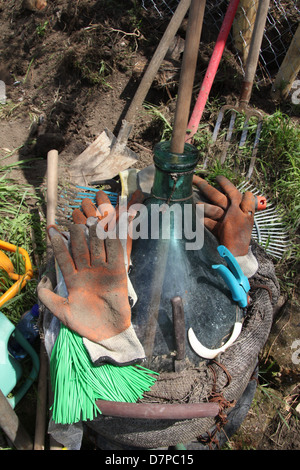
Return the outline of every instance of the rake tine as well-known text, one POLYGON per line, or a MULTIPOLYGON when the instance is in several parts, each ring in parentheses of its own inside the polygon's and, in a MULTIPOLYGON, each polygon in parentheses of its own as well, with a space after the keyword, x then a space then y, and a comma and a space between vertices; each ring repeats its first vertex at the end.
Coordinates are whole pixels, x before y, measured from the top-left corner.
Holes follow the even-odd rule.
POLYGON ((253 172, 254 167, 256 159, 262 126, 263 116, 259 111, 253 110, 246 114, 246 117, 244 123, 240 140, 239 145, 239 151, 245 146, 247 139, 249 128, 249 123, 250 119, 254 116, 258 118, 253 146, 252 151, 251 158, 246 178, 250 179, 253 172))
POLYGON ((220 161, 221 163, 222 164, 223 164, 225 160, 227 155, 227 151, 231 140, 234 128, 236 117, 237 115, 235 111, 233 110, 231 114, 229 126, 224 145, 220 161))
MULTIPOLYGON (((223 147, 220 159, 220 163, 223 164, 226 159, 230 142, 231 142, 234 131, 237 115, 238 112, 246 111, 240 107, 233 106, 229 105, 225 105, 220 109, 214 129, 212 136, 212 142, 216 143, 225 114, 226 111, 231 110, 230 122, 229 123, 225 139, 224 140, 223 147)), ((257 127, 255 136, 253 146, 250 163, 247 175, 247 179, 250 179, 254 168, 260 137, 262 126, 262 114, 258 111, 254 110, 249 113, 246 113, 246 115, 241 135, 238 146, 240 152, 246 143, 249 127, 249 121, 252 116, 258 117, 257 127)), ((202 167, 206 168, 208 159, 207 156, 202 167)))
POLYGON ((222 107, 219 112, 216 123, 212 137, 212 141, 215 142, 216 142, 217 138, 221 125, 224 115, 225 109, 222 107))
MULTIPOLYGON (((262 246, 269 255, 275 258, 281 259, 288 249, 293 247, 290 239, 290 235, 286 229, 284 222, 280 214, 281 214, 274 206, 274 202, 268 200, 268 195, 266 195, 268 207, 260 212, 255 212, 253 229, 252 233, 252 237, 258 244, 262 246)), ((239 191, 243 193, 246 191, 251 191, 254 195, 261 194, 261 190, 248 181, 250 180, 246 180, 238 186, 239 191)))
POLYGON ((259 142, 260 140, 260 136, 262 128, 262 117, 258 122, 256 132, 254 144, 253 148, 252 155, 250 163, 248 172, 246 177, 247 177, 249 180, 253 172, 254 167, 258 149, 259 142))
MULTIPOLYGON (((221 125, 224 118, 225 112, 228 110, 232 110, 233 112, 231 116, 229 127, 224 145, 225 146, 220 159, 221 163, 224 163, 226 156, 227 151, 232 135, 232 133, 234 126, 236 115, 235 110, 234 112, 234 107, 229 105, 222 106, 219 112, 211 139, 214 144, 217 141, 218 135, 220 131, 221 125)), ((205 169, 207 165, 208 160, 208 156, 207 156, 204 161, 203 165, 203 169, 205 169)))
POLYGON ((250 117, 251 116, 247 115, 244 123, 241 138, 239 144, 239 148, 243 148, 246 142, 248 131, 249 125, 248 127, 250 117))

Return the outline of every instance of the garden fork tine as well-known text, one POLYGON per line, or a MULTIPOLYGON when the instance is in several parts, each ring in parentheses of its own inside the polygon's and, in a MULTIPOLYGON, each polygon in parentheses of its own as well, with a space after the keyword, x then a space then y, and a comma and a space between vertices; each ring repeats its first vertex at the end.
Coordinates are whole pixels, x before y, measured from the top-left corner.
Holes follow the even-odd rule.
POLYGON ((226 158, 229 146, 231 141, 235 126, 236 119, 238 113, 244 112, 245 116, 245 119, 239 143, 239 151, 243 148, 246 142, 249 126, 248 126, 250 118, 254 116, 257 117, 257 124, 250 163, 247 175, 248 180, 250 178, 253 171, 259 143, 263 120, 263 116, 260 111, 246 108, 245 109, 241 106, 224 105, 221 109, 218 116, 214 130, 212 138, 212 142, 215 143, 219 134, 222 122, 227 111, 231 111, 230 120, 224 143, 222 149, 222 153, 220 159, 220 163, 223 164, 226 158))
POLYGON ((245 76, 243 81, 239 104, 236 106, 226 105, 221 108, 212 137, 212 141, 216 142, 224 116, 227 110, 231 110, 232 112, 224 146, 220 161, 222 163, 224 163, 232 136, 234 129, 237 113, 245 113, 245 120, 239 145, 239 149, 242 149, 245 144, 248 132, 248 126, 250 118, 254 116, 258 118, 257 128, 254 143, 250 164, 247 176, 249 180, 253 171, 262 127, 263 113, 247 107, 250 99, 261 46, 269 5, 269 0, 260 0, 257 12, 246 65, 245 76))
POLYGON ((258 118, 256 130, 250 163, 247 175, 247 178, 250 179, 254 168, 257 153, 258 149, 258 143, 259 145, 261 131, 262 129, 263 117, 262 113, 257 110, 251 110, 250 113, 247 109, 246 113, 246 117, 239 145, 239 149, 242 149, 245 144, 248 130, 249 119, 254 116, 258 118))

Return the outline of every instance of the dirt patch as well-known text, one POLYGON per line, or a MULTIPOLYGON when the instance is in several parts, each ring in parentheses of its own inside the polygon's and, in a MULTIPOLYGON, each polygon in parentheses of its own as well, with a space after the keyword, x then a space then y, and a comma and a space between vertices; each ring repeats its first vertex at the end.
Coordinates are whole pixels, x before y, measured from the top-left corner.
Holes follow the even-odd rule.
MULTIPOLYGON (((46 138, 39 140, 43 143, 35 146, 37 137, 46 134, 55 135, 59 143, 60 160, 63 165, 79 154, 106 128, 114 132, 118 130, 128 102, 136 88, 139 76, 132 76, 132 70, 140 54, 136 52, 138 35, 132 24, 136 17, 135 12, 129 13, 127 7, 132 6, 131 2, 123 2, 122 9, 119 5, 115 16, 109 8, 104 8, 104 2, 81 2, 76 5, 67 1, 52 2, 43 12, 30 12, 21 8, 21 2, 13 2, 1 10, 1 17, 3 26, 2 61, 1 79, 5 80, 7 98, 12 104, 8 110, 3 129, 2 147, 12 150, 23 144, 23 149, 19 154, 20 158, 44 158, 49 148, 46 138), (16 145, 10 141, 10 136, 5 137, 10 127, 16 138, 16 145), (41 124, 34 131, 31 127, 33 121, 41 124)), ((143 114, 131 137, 133 141, 138 143, 136 136, 147 127, 148 118, 143 114)), ((29 184, 35 183, 29 170, 27 176, 29 184)), ((152 148, 153 142, 144 142, 143 144, 152 148)), ((31 168, 37 168, 39 163, 29 164, 31 168)), ((150 48, 151 38, 147 42, 150 48)), ((50 146, 54 142, 50 138, 50 146)))
MULTIPOLYGON (((7 104, 1 112, 0 129, 0 154, 6 164, 27 160, 26 170, 13 170, 10 176, 31 185, 38 192, 45 176, 47 151, 55 144, 59 149, 60 172, 106 128, 117 134, 123 117, 136 89, 144 67, 151 57, 166 25, 166 19, 152 18, 151 14, 130 0, 94 1, 49 0, 47 9, 37 12, 22 9, 22 1, 1 2, 0 11, 1 44, 0 48, 1 60, 0 79, 6 83, 7 104)), ((300 336, 299 291, 295 290, 293 294, 283 298, 283 304, 277 311, 272 332, 261 358, 260 383, 251 409, 241 428, 230 442, 233 449, 299 449, 299 422, 296 408, 299 401, 300 373, 298 355, 300 336)), ((152 162, 153 145, 160 140, 163 125, 143 109, 137 119, 128 144, 139 156, 138 167, 143 167, 152 162)), ((180 65, 180 51, 177 60, 164 64, 146 99, 150 103, 163 106, 168 117, 173 120, 180 65)), ((235 102, 239 94, 242 72, 230 50, 225 50, 226 59, 221 66, 211 94, 228 102, 235 102)), ((196 82, 201 84, 214 44, 207 28, 206 41, 200 48, 196 82)), ((266 84, 253 93, 253 104, 266 112, 273 112, 276 107, 270 97, 270 85, 266 84)), ((212 118, 205 112, 204 121, 212 118)), ((26 410, 22 409, 21 415, 26 417, 26 410)), ((35 426, 31 423, 29 427, 32 432, 35 426)), ((179 32, 184 38, 184 28, 179 32)), ((196 85, 194 101, 198 90, 196 85)))

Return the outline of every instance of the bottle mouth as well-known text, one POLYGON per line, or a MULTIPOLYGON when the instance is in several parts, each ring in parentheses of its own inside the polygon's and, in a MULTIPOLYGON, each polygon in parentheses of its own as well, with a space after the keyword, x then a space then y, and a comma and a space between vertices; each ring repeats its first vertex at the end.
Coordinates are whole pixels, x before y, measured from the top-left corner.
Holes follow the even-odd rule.
POLYGON ((185 144, 183 153, 179 153, 171 152, 171 141, 163 141, 155 145, 154 150, 154 162, 157 167, 162 170, 168 172, 189 172, 193 170, 196 166, 199 160, 199 152, 197 148, 190 144, 186 143, 185 144))

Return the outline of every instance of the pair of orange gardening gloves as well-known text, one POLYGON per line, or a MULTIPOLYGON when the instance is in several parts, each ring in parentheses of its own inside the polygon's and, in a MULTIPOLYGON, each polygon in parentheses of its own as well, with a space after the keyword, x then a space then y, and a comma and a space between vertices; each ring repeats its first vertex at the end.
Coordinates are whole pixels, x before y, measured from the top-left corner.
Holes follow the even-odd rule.
MULTIPOLYGON (((108 220, 109 211, 113 215, 115 211, 104 192, 99 191, 97 198, 98 211, 87 199, 83 203, 82 212, 78 210, 73 213, 74 223, 70 231, 70 246, 69 249, 59 231, 52 227, 49 231, 55 257, 63 275, 68 293, 68 298, 62 298, 50 289, 46 278, 40 282, 38 289, 39 299, 61 322, 81 336, 93 362, 96 365, 107 362, 119 365, 126 365, 139 362, 145 357, 143 348, 136 335, 131 322, 131 309, 128 297, 128 280, 125 259, 130 256, 131 241, 129 236, 126 255, 119 239, 99 237, 99 224, 108 220), (101 213, 101 207, 105 207, 106 214, 101 213), (90 225, 86 238, 86 225, 90 225), (92 220, 93 224, 87 223, 92 220)), ((217 190, 201 178, 195 176, 193 181, 200 193, 208 202, 204 202, 204 224, 217 238, 220 244, 225 245, 235 257, 240 258, 247 256, 249 248, 254 219, 255 199, 252 193, 247 192, 243 195, 223 176, 216 177, 221 190, 217 190)), ((139 194, 128 203, 138 202, 142 203, 143 196, 139 194)), ((106 230, 107 226, 100 229, 106 230)))

